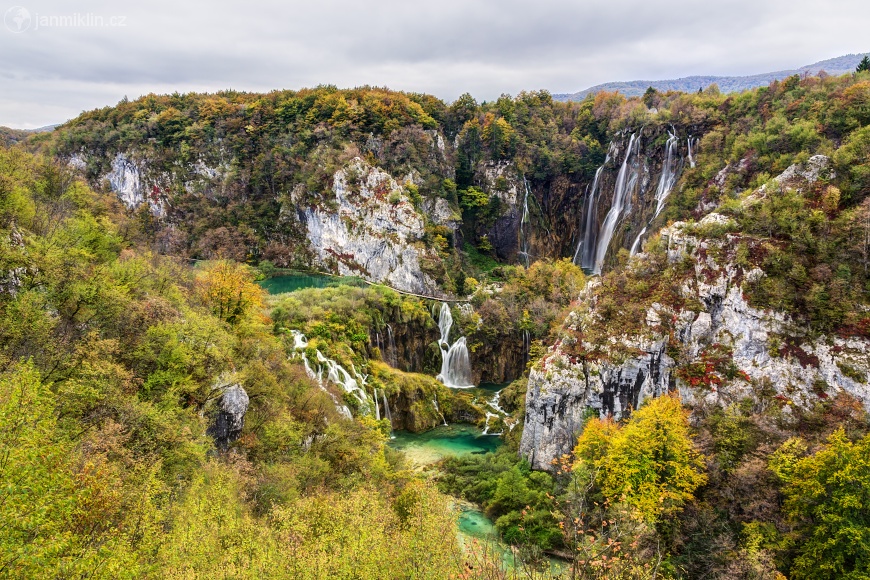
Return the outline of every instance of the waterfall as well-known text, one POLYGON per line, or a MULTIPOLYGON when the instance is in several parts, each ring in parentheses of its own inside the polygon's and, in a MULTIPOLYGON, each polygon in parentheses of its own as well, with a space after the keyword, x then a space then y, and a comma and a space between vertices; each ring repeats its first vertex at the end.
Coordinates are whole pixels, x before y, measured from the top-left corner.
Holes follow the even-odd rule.
POLYGON ((449 337, 453 322, 451 311, 447 303, 442 303, 438 321, 440 333, 439 346, 442 356, 442 366, 441 371, 437 378, 446 386, 456 388, 468 388, 472 387, 470 359, 465 337, 460 337, 450 346, 449 337))
POLYGON ((633 153, 636 157, 639 146, 639 140, 632 132, 626 152, 625 158, 620 168, 615 185, 612 205, 606 216, 601 228, 596 245, 595 258, 593 265, 593 273, 600 274, 605 257, 617 223, 624 210, 627 214, 631 209, 630 200, 628 194, 636 182, 638 177, 636 169, 630 171, 630 163, 633 153))
POLYGON ((528 200, 530 192, 530 187, 524 175, 523 177, 524 188, 523 209, 519 231, 519 239, 520 247, 518 252, 523 261, 526 268, 530 266, 529 251, 529 222, 530 222, 528 206, 528 200))
POLYGON ((650 224, 658 216, 665 206, 665 202, 676 182, 679 165, 676 161, 678 142, 677 136, 673 133, 669 133, 669 137, 666 143, 664 161, 663 159, 662 169, 656 192, 656 209, 654 215, 638 235, 631 246, 630 255, 634 256, 640 248, 642 236, 646 233, 650 224))
POLYGON ((677 136, 671 132, 666 144, 666 153, 663 163, 661 175, 658 184, 656 194, 656 210, 653 217, 656 218, 664 207, 664 204, 673 187, 676 180, 677 172, 677 168, 674 162, 677 146, 677 136))
POLYGON ((647 232, 647 226, 644 226, 641 231, 635 239, 631 247, 630 252, 630 256, 635 256, 639 248, 642 236, 647 232))
POLYGON ((320 388, 329 393, 334 402, 339 413, 348 418, 352 417, 350 409, 325 388, 324 381, 328 381, 340 387, 359 401, 359 409, 362 414, 371 414, 372 401, 365 389, 367 375, 360 375, 352 365, 353 375, 335 361, 323 355, 319 349, 315 350, 316 365, 311 362, 305 351, 309 344, 305 336, 299 330, 290 330, 294 343, 294 352, 290 358, 301 358, 307 374, 311 379, 316 381, 320 388), (324 371, 326 375, 324 380, 324 371))
POLYGON ((377 394, 377 388, 373 388, 373 395, 374 405, 376 420, 379 421, 381 420, 380 412, 378 403, 377 394))
POLYGON ((389 406, 388 401, 385 390, 381 391, 384 408, 384 418, 390 422, 390 429, 392 434, 392 417, 389 406))
POLYGON ((449 345, 448 341, 450 332, 453 322, 452 314, 447 303, 442 303, 438 319, 438 324, 440 333, 439 346, 443 349, 449 345))
POLYGON ((597 227, 597 211, 598 199, 600 191, 600 178, 604 168, 611 158, 611 154, 614 150, 616 146, 615 142, 611 142, 609 149, 604 162, 596 171, 592 186, 588 193, 587 200, 585 222, 583 232, 583 236, 578 242, 577 248, 574 255, 573 262, 577 264, 578 255, 581 259, 579 265, 583 268, 588 270, 594 267, 596 241, 598 232, 597 227))
POLYGON ((523 330, 522 333, 523 355, 523 368, 527 364, 529 359, 530 353, 530 330, 523 330))
POLYGON ((386 349, 386 363, 395 368, 398 366, 397 351, 391 324, 387 324, 387 341, 385 345, 386 349))
POLYGON ((690 135, 687 139, 688 157, 689 163, 691 168, 695 168, 696 164, 693 153, 693 146, 697 143, 698 139, 694 138, 690 135))
POLYGON ((441 411, 437 400, 437 393, 436 393, 433 399, 433 405, 435 409, 441 417, 443 422, 443 426, 448 426, 448 424, 444 415, 441 411))

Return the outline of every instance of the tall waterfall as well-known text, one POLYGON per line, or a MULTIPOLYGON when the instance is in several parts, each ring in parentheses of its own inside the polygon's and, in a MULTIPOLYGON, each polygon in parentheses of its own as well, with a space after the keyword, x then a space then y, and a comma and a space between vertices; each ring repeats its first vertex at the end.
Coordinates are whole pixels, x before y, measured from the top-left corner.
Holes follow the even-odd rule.
POLYGON ((666 145, 666 153, 660 178, 657 186, 656 197, 656 209, 654 217, 657 217, 664 207, 665 201, 673 188, 676 180, 678 167, 675 160, 678 143, 677 137, 674 133, 670 133, 666 145))
POLYGON ((437 377, 445 386, 456 388, 469 388, 474 386, 471 379, 471 365, 465 337, 460 337, 451 346, 448 341, 453 322, 451 311, 447 303, 442 303, 438 321, 440 333, 439 344, 442 356, 442 367, 440 373, 437 377))
POLYGON ((597 239, 597 205, 600 177, 605 165, 601 165, 596 171, 592 186, 589 192, 587 200, 587 207, 584 232, 584 236, 578 242, 573 261, 576 265, 578 256, 582 249, 581 263, 581 267, 591 269, 594 265, 595 246, 597 239))
POLYGON ((625 158, 620 168, 615 185, 612 205, 606 216, 601 228, 596 245, 595 258, 592 268, 594 274, 600 274, 602 266, 616 226, 624 211, 628 213, 631 207, 628 194, 637 181, 638 175, 637 169, 631 169, 630 162, 632 155, 636 156, 639 145, 639 141, 632 132, 626 152, 625 158))
POLYGON ((604 168, 611 158, 611 153, 615 147, 615 142, 611 142, 604 162, 596 171, 591 188, 588 192, 583 236, 579 241, 573 259, 574 265, 578 264, 578 257, 580 257, 580 266, 585 269, 593 269, 595 260, 595 253, 598 230, 597 226, 597 205, 600 189, 600 178, 604 168))
POLYGON ((638 235, 631 246, 630 255, 634 256, 640 248, 642 237, 647 231, 649 226, 665 207, 665 202, 673 188, 676 181, 679 169, 679 164, 677 158, 678 139, 675 133, 669 133, 669 137, 666 143, 665 150, 665 156, 663 162, 662 169, 656 192, 656 209, 654 215, 638 235))
POLYGON ((691 136, 687 137, 688 158, 691 169, 696 167, 696 162, 693 153, 693 146, 697 144, 698 139, 691 136))
POLYGON ((519 230, 519 255, 527 269, 530 264, 529 249, 530 251, 529 239, 530 219, 528 205, 528 201, 530 193, 530 187, 524 175, 523 178, 524 189, 523 206, 523 210, 519 230))

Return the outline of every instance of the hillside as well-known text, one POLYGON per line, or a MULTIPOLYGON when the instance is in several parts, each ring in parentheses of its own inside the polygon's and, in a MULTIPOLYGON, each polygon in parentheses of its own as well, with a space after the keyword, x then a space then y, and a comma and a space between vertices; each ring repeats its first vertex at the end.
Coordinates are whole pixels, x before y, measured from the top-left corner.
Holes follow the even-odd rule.
POLYGON ((644 80, 603 83, 575 93, 565 94, 554 94, 553 99, 560 101, 581 101, 589 95, 604 91, 616 91, 628 97, 641 96, 650 87, 663 92, 670 91, 693 92, 716 84, 723 93, 739 92, 758 87, 766 86, 774 81, 781 81, 792 75, 807 76, 814 76, 823 71, 828 75, 835 76, 853 72, 866 53, 851 54, 824 60, 794 69, 744 76, 693 76, 664 80, 644 80))
POLYGON ((742 93, 655 91, 634 98, 610 92, 577 102, 559 102, 543 91, 478 103, 468 94, 449 104, 430 96, 369 87, 152 95, 85 113, 54 130, 0 148, 0 455, 1 568, 11 577, 198 578, 552 578, 760 578, 829 579, 867 576, 870 464, 870 73, 789 77, 742 93), (406 438, 442 433, 456 423, 503 444, 497 452, 468 452, 421 470, 391 445, 394 428, 406 438), (468 501, 476 505, 503 542, 458 542, 457 509, 465 515, 468 501), (329 274, 328 282, 282 294, 265 296, 257 280, 297 272, 329 274))

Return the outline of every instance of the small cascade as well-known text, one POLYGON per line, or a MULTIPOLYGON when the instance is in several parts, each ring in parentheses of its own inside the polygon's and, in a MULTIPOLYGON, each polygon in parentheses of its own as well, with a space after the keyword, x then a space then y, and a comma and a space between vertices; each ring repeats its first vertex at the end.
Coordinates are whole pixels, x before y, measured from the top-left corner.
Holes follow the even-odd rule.
POLYGON ((630 252, 630 256, 634 256, 639 249, 641 240, 643 235, 647 232, 647 226, 644 226, 638 235, 635 239, 631 247, 630 252))
POLYGON ((525 267, 528 268, 530 264, 529 249, 530 249, 529 240, 530 219, 528 205, 528 201, 530 193, 530 187, 526 178, 523 176, 524 189, 523 210, 519 230, 519 241, 520 247, 518 253, 525 267))
POLYGON ((696 168, 696 163, 693 152, 693 148, 698 144, 698 138, 694 138, 690 135, 687 139, 688 159, 691 168, 696 168))
POLYGON ((388 323, 386 327, 387 331, 387 340, 385 345, 386 349, 386 357, 385 361, 392 367, 396 368, 398 364, 397 350, 391 325, 388 323))
POLYGON ((596 245, 595 258, 592 268, 594 274, 600 274, 603 263, 617 224, 623 213, 628 214, 632 208, 629 193, 636 183, 638 178, 638 168, 630 165, 631 158, 637 156, 640 141, 632 132, 626 152, 625 158, 620 168, 616 181, 612 205, 606 216, 601 228, 596 245))
POLYGON ((495 433, 489 433, 489 423, 491 418, 503 418, 509 415, 505 410, 500 407, 500 391, 496 392, 491 400, 487 401, 487 405, 495 412, 489 411, 485 412, 485 424, 481 435, 502 435, 503 432, 495 433))
MULTIPOLYGON (((309 344, 305 336, 297 330, 290 331, 294 341, 294 352, 291 358, 301 358, 307 374, 311 379, 315 380, 322 389, 329 393, 325 388, 324 381, 328 381, 340 387, 346 392, 354 396, 359 402, 359 409, 362 414, 371 414, 373 401, 365 390, 367 375, 360 375, 354 367, 352 367, 353 374, 350 373, 334 360, 323 355, 318 348, 315 352, 315 363, 311 361, 305 351, 309 344)), ((349 419, 352 415, 349 408, 330 393, 338 411, 349 419)))
POLYGON ((384 418, 390 422, 390 426, 391 438, 392 436, 392 417, 388 401, 385 390, 381 391, 384 409, 384 418))
POLYGON ((456 388, 470 388, 474 386, 471 380, 471 368, 470 359, 465 337, 460 337, 451 346, 448 341, 453 322, 451 311, 447 303, 443 303, 439 314, 438 323, 440 332, 439 345, 442 355, 442 366, 441 371, 437 378, 446 386, 456 388))
POLYGON ((433 399, 433 405, 435 409, 441 417, 443 422, 443 426, 448 426, 448 424, 444 415, 441 411, 437 400, 437 393, 433 399))

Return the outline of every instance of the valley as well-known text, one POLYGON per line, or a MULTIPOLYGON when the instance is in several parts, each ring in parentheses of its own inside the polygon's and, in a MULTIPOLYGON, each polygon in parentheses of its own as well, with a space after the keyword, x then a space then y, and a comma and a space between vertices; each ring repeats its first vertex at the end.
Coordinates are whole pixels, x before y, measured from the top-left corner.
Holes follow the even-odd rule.
POLYGON ((430 95, 370 87, 148 95, 84 113, 50 131, 18 135, 0 149, 0 508, 0 572, 14 578, 674 578, 860 578, 867 573, 870 453, 870 71, 837 76, 792 75, 744 92, 649 90, 635 98, 607 91, 566 103, 541 90, 479 102, 467 93, 449 103, 430 95))

